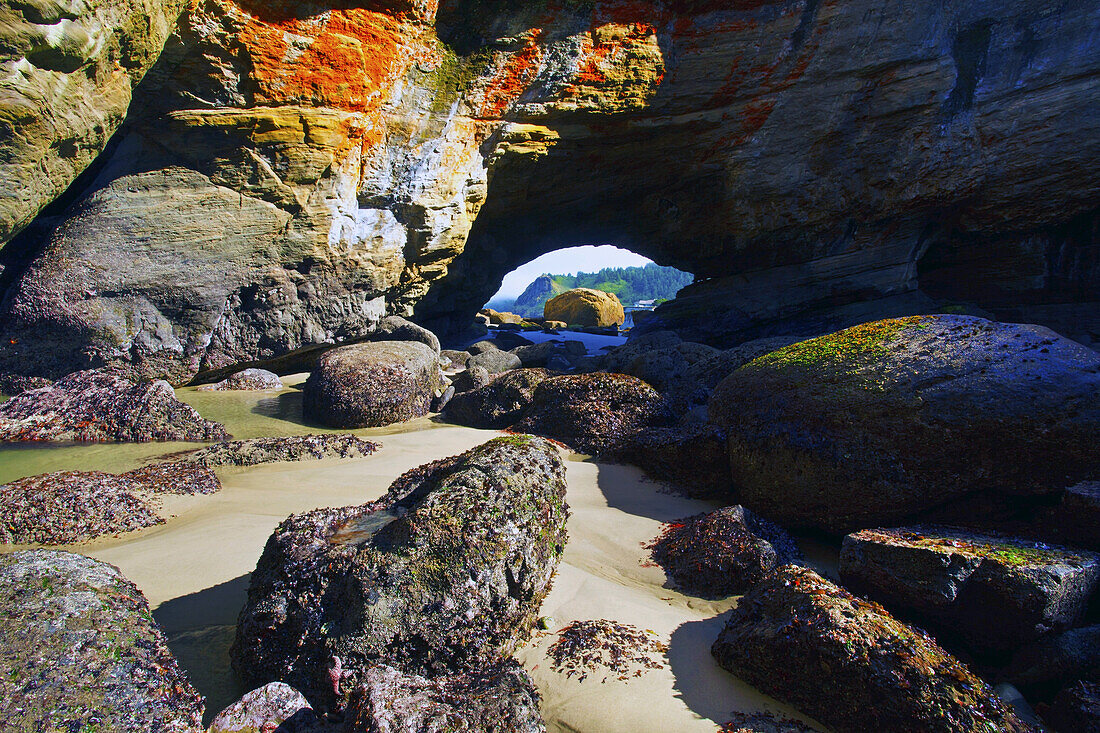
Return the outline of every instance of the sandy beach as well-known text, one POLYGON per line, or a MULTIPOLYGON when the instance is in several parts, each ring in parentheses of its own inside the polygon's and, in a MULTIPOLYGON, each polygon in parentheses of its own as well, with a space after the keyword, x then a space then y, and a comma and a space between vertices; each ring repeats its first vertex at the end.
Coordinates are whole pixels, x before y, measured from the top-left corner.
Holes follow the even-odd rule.
MULTIPOLYGON (((714 731, 735 712, 771 711, 785 717, 800 718, 792 709, 764 696, 717 666, 708 651, 735 599, 714 602, 686 596, 668 588, 663 570, 649 564, 646 547, 666 522, 707 510, 713 505, 672 495, 631 467, 605 464, 572 453, 567 459, 570 542, 541 614, 550 618, 549 631, 538 633, 517 655, 540 688, 548 730, 605 733, 648 731, 714 731), (583 680, 555 671, 546 653, 561 628, 576 620, 606 619, 652 631, 669 649, 660 667, 623 682, 597 670, 583 680)), ((169 521, 146 530, 68 548, 118 566, 147 596, 172 648, 207 701, 209 717, 244 693, 229 668, 228 650, 252 570, 272 529, 289 514, 320 507, 358 504, 379 497, 398 474, 426 462, 459 453, 488 440, 498 433, 449 425, 427 418, 391 428, 354 431, 381 443, 381 450, 369 457, 218 469, 224 490, 211 496, 169 497, 161 507, 169 521)), ((236 438, 323 432, 298 422, 299 375, 280 393, 203 393, 187 387, 178 393, 207 417, 225 422, 236 438)), ((78 446, 0 451, 0 473, 9 479, 16 474, 66 468, 121 470, 183 446, 162 444, 137 446, 78 446)))

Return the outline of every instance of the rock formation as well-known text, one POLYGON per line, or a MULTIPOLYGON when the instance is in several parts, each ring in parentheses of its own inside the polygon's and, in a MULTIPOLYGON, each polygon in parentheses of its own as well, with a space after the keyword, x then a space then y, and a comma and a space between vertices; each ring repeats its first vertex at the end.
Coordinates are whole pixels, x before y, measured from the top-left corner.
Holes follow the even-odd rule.
POLYGON ((621 326, 625 319, 623 308, 615 294, 587 288, 577 288, 565 292, 547 301, 544 307, 544 315, 546 320, 562 322, 572 325, 595 327, 621 326))
POLYGON ((322 356, 305 384, 303 406, 305 417, 331 427, 344 428, 379 427, 426 415, 441 385, 441 373, 437 353, 418 341, 387 341, 383 342, 362 343, 330 350, 322 356))
POLYGON ((152 466, 195 465, 206 467, 229 466, 247 466, 279 461, 319 460, 323 458, 357 458, 371 455, 379 448, 379 444, 348 434, 322 434, 269 438, 259 438, 224 442, 172 456, 173 461, 152 466))
POLYGON ((203 703, 172 655, 142 593, 113 566, 71 553, 36 550, 0 555, 0 701, 0 728, 9 731, 40 730, 67 731, 111 730, 116 731, 163 731, 167 733, 193 733, 201 728, 203 703))
POLYGON ((72 374, 49 386, 24 392, 0 406, 0 441, 12 442, 31 441, 80 441, 103 442, 192 441, 223 440, 229 437, 221 424, 205 420, 193 408, 177 399, 171 385, 161 380, 135 383, 118 374, 93 371, 84 371, 72 374))
POLYGON ((759 689, 789 703, 839 731, 855 733, 873 730, 919 733, 933 732, 956 733, 986 729, 1023 733, 1035 730, 1022 721, 978 678, 927 635, 896 620, 877 605, 859 599, 809 569, 788 566, 780 569, 741 600, 711 650, 720 665, 759 689))
POLYGON ((1080 621, 1093 594, 1100 585, 1100 556, 1016 539, 952 529, 916 526, 892 529, 863 530, 846 536, 840 556, 840 573, 843 583, 900 613, 915 614, 946 627, 979 650, 1012 650, 1045 634, 1071 627, 1080 621))
POLYGON ((321 722, 301 693, 282 683, 274 682, 250 692, 218 714, 207 729, 207 733, 261 733, 265 731, 277 731, 281 733, 311 733, 322 730, 321 722))
POLYGON ((263 369, 250 368, 235 373, 220 382, 200 387, 199 391, 253 391, 280 390, 284 387, 278 375, 263 369))
POLYGON ((532 626, 564 547, 566 516, 564 466, 553 444, 530 436, 509 436, 491 441, 464 454, 413 469, 396 480, 385 497, 366 506, 319 510, 287 519, 272 534, 250 583, 248 601, 241 613, 233 653, 234 667, 248 684, 285 681, 304 693, 318 710, 343 709, 371 667, 387 664, 407 673, 432 677, 480 670, 510 654, 532 626))
MULTIPOLYGON (((709 402, 709 419, 727 429, 734 484, 742 488, 741 501, 763 515, 788 526, 812 526, 836 532, 895 522, 983 491, 1004 504, 1006 496, 1051 495, 1077 481, 1090 478, 1100 464, 1100 446, 1094 438, 1100 425, 1100 354, 1041 327, 999 324, 970 317, 928 316, 871 323, 776 350, 738 369, 717 387, 709 402)), ((961 514, 946 507, 946 518, 961 514)))
POLYGON ((457 394, 450 400, 443 413, 444 417, 451 422, 476 428, 503 429, 515 424, 532 404, 535 390, 539 384, 553 375, 545 369, 532 368, 509 371, 497 376, 484 386, 457 394))
MULTIPOLYGON (((302 355, 372 333, 386 314, 406 314, 444 333, 462 331, 508 271, 546 251, 583 242, 616 243, 695 273, 700 281, 655 313, 645 327, 695 329, 692 339, 725 345, 784 328, 820 333, 848 319, 934 309, 918 285, 940 300, 973 300, 997 314, 1049 323, 1073 338, 1097 336, 1098 271, 1087 254, 1095 244, 1100 171, 1096 89, 1100 63, 1091 45, 1100 17, 1089 3, 1048 8, 1037 0, 1012 0, 991 12, 977 1, 925 7, 820 0, 735 4, 602 1, 545 6, 489 0, 367 4, 203 0, 190 4, 144 81, 117 140, 63 200, 3 251, 0 370, 55 378, 78 369, 114 364, 177 382, 302 355)), ((67 95, 112 111, 72 115, 48 94, 20 108, 19 131, 49 129, 60 158, 85 164, 113 129, 129 87, 153 58, 172 8, 153 5, 131 38, 132 16, 94 15, 113 34, 88 32, 92 20, 13 10, 8 56, 54 90, 67 78, 114 76, 113 92, 67 95)), ((72 180, 68 172, 35 195, 21 221, 72 180)))

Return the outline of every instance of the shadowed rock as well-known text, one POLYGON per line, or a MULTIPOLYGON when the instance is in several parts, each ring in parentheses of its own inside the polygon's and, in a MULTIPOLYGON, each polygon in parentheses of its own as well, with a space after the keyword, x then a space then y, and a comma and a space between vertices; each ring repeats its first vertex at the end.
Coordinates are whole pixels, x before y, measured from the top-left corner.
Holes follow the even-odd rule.
POLYGON ((979 492, 1026 496, 1053 492, 1096 471, 1100 457, 1100 354, 1038 326, 1000 324, 973 317, 926 316, 869 323, 776 350, 741 367, 719 385, 709 402, 709 420, 727 429, 734 483, 742 488, 742 502, 786 526, 816 527, 837 533, 902 520, 979 492))
POLYGON ((391 732, 414 731, 422 733, 541 733, 545 729, 539 709, 539 695, 526 671, 512 659, 485 669, 430 679, 417 675, 409 675, 387 665, 376 666, 367 672, 364 683, 354 692, 346 729, 350 733, 391 732))
POLYGON ((553 375, 546 369, 516 369, 497 376, 485 386, 455 395, 444 409, 443 415, 448 421, 471 427, 487 429, 500 429, 508 427, 517 422, 532 403, 534 392, 538 385, 553 375))
POLYGON ((385 663, 406 672, 430 676, 482 669, 484 664, 507 656, 530 630, 564 546, 566 516, 564 466, 554 445, 531 436, 511 436, 490 441, 461 455, 424 465, 399 477, 384 498, 364 506, 320 510, 288 518, 269 539, 250 584, 248 601, 241 614, 232 655, 235 670, 253 686, 279 679, 302 691, 316 707, 341 710, 369 668, 385 663))
POLYGON ((304 386, 303 410, 306 417, 331 427, 344 428, 377 427, 408 420, 428 414, 432 400, 441 385, 441 374, 437 355, 430 347, 418 342, 375 342, 350 345, 328 351, 320 359, 304 386))
POLYGON ((676 427, 647 429, 626 437, 612 455, 614 459, 639 467, 651 478, 665 482, 686 495, 697 498, 730 498, 737 495, 731 478, 726 435, 722 429, 707 423, 692 423, 676 427))
POLYGON ((0 729, 7 731, 163 731, 167 733, 192 733, 201 728, 203 702, 172 655, 142 593, 113 566, 71 553, 35 550, 0 556, 0 691, 0 729))
POLYGON ((517 431, 532 433, 559 440, 575 450, 587 453, 598 454, 615 449, 627 437, 643 430, 671 425, 674 421, 673 415, 659 393, 640 379, 624 374, 597 374, 555 376, 542 382, 535 389, 531 406, 521 421, 514 426, 517 431))
POLYGON ((983 729, 1011 732, 1033 731, 995 695, 989 686, 936 644, 931 637, 894 619, 878 605, 861 600, 809 569, 786 565, 742 598, 711 651, 720 665, 743 680, 841 732, 861 733, 877 730, 905 733, 951 732, 964 733, 983 729))
POLYGON ((23 392, 0 406, 0 441, 79 441, 102 442, 192 441, 226 440, 229 436, 221 424, 203 419, 193 408, 177 399, 171 386, 162 380, 135 383, 120 375, 97 371, 85 371, 72 374, 49 386, 23 392))
POLYGON ((282 683, 274 682, 250 692, 218 714, 211 723, 206 733, 289 733, 321 733, 321 722, 301 693, 282 683))
POLYGON ((906 528, 865 530, 845 536, 840 558, 840 574, 844 583, 897 611, 915 612, 960 634, 972 646, 981 649, 1013 649, 1051 631, 1070 627, 1082 617, 1090 597, 1100 582, 1100 556, 1010 538, 947 528, 915 526, 906 528))
POLYGON ((1065 688, 1058 693, 1045 718, 1057 733, 1095 733, 1100 730, 1100 683, 1089 681, 1080 681, 1065 688))

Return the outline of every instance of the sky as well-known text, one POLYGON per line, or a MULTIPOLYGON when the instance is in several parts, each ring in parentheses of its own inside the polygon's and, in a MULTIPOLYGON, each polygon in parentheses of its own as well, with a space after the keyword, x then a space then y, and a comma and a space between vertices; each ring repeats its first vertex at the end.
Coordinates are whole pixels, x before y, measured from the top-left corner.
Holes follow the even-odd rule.
POLYGON ((556 274, 575 274, 579 272, 595 272, 608 267, 645 266, 653 261, 627 250, 608 245, 602 246, 584 246, 567 248, 548 253, 537 258, 506 275, 500 289, 491 300, 516 298, 538 277, 545 273, 556 274))

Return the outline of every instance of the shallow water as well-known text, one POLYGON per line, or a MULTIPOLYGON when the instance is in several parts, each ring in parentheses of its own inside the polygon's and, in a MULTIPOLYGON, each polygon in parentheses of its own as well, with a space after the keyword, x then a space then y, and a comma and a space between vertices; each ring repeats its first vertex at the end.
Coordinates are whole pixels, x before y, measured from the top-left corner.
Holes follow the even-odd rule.
MULTIPOLYGON (((735 600, 714 602, 683 595, 667 587, 663 571, 650 565, 644 545, 658 535, 662 523, 713 508, 711 504, 668 495, 634 468, 602 464, 575 454, 567 457, 570 542, 542 612, 553 619, 551 629, 558 630, 574 620, 606 618, 652 630, 670 644, 664 667, 628 681, 568 678, 552 670, 545 651, 557 636, 542 633, 517 653, 541 692, 548 730, 593 733, 633 733, 640 730, 712 731, 734 711, 769 710, 797 718, 794 712, 734 678, 716 665, 708 650, 735 600)), ((272 530, 288 515, 321 507, 358 505, 380 497, 398 474, 432 460, 458 454, 498 434, 445 424, 431 417, 388 428, 353 431, 382 444, 379 452, 367 457, 217 469, 224 490, 209 496, 166 496, 163 509, 170 517, 164 525, 68 548, 118 566, 147 596, 175 654, 207 701, 207 720, 245 692, 230 667, 229 652, 251 573, 272 530)), ((190 387, 177 392, 209 419, 222 421, 237 438, 331 432, 301 422, 301 375, 285 380, 289 387, 277 393, 199 392, 190 387)), ((0 449, 0 475, 3 479, 60 469, 125 471, 155 456, 197 446, 190 443, 133 445, 6 446, 0 449)), ((375 517, 369 531, 388 517, 375 517)))

